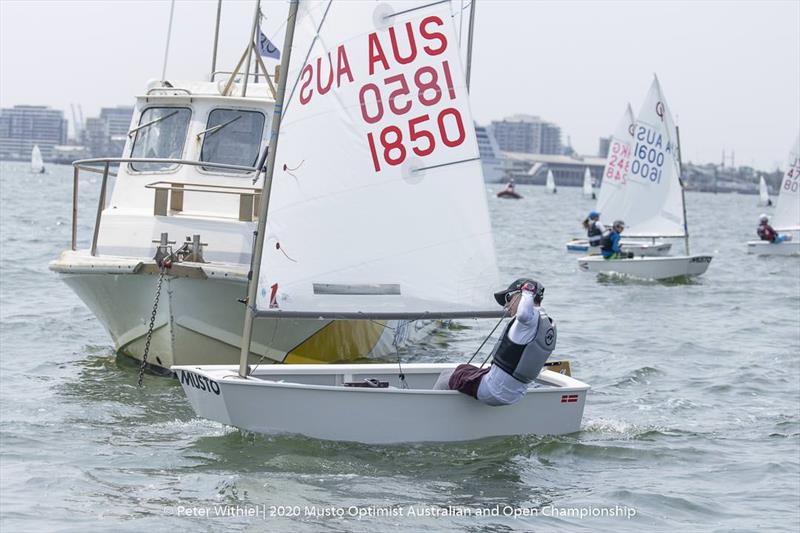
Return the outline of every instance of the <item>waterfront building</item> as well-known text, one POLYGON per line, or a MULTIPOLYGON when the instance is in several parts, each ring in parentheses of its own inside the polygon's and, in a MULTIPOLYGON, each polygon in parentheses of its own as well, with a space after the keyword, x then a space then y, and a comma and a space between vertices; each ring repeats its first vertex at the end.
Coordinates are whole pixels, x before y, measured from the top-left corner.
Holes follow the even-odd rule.
POLYGON ((84 132, 84 143, 93 157, 118 157, 122 154, 130 126, 133 113, 133 107, 129 106, 112 107, 102 108, 98 117, 91 117, 86 120, 84 132))
POLYGON ((0 159, 17 160, 30 160, 32 150, 34 145, 38 145, 44 160, 49 161, 54 157, 54 146, 66 144, 67 138, 67 121, 64 117, 63 111, 52 109, 46 106, 26 105, 17 105, 11 108, 0 109, 0 159))
POLYGON ((605 157, 574 155, 533 154, 514 152, 503 152, 507 160, 506 172, 507 178, 512 178, 519 183, 523 183, 541 185, 545 184, 548 170, 552 170, 557 186, 569 186, 582 187, 585 169, 589 167, 595 187, 599 187, 602 179, 602 174, 606 161, 605 157))
POLYGON ((560 126, 547 122, 536 116, 518 114, 506 118, 501 121, 492 121, 492 127, 493 133, 501 150, 505 152, 512 152, 536 154, 562 154, 563 150, 560 126))
POLYGON ((480 126, 475 123, 475 128, 478 146, 483 170, 484 180, 489 183, 502 182, 505 178, 505 159, 495 139, 491 126, 480 126))

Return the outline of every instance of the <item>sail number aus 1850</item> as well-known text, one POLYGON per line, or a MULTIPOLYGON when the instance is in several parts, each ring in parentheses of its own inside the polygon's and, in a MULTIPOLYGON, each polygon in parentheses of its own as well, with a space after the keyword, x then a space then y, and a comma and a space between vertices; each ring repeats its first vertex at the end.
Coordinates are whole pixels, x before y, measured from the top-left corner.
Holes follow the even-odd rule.
MULTIPOLYGON (((457 147, 465 141, 466 133, 460 111, 455 107, 446 107, 433 116, 427 113, 410 118, 404 125, 387 125, 378 131, 367 133, 367 139, 375 172, 380 172, 384 163, 393 166, 400 165, 406 160, 409 150, 419 157, 424 157, 433 153, 439 143, 449 147, 457 147)), ((362 118, 368 124, 375 124, 382 121, 388 115, 397 117, 405 115, 415 107, 428 107, 436 105, 445 97, 451 100, 456 100, 456 93, 448 61, 442 61, 440 70, 429 65, 420 67, 413 75, 413 90, 404 74, 398 74, 384 79, 382 88, 371 81, 360 88, 359 97, 362 118), (388 96, 384 102, 382 90, 388 90, 388 96)))

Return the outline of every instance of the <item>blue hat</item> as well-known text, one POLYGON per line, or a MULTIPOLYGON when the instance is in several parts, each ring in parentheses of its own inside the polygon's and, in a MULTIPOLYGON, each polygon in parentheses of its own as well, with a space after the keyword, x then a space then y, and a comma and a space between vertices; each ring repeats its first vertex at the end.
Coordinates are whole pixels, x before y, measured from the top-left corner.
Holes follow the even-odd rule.
POLYGON ((591 219, 598 219, 600 215, 600 213, 596 211, 591 211, 588 216, 591 219))

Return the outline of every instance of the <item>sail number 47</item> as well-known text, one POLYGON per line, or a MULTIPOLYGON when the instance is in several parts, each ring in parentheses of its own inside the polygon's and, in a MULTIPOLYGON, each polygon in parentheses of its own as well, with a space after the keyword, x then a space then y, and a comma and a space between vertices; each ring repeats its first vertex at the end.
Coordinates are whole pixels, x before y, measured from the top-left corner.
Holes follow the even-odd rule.
MULTIPOLYGON (((376 132, 366 133, 375 172, 381 172, 384 163, 393 166, 400 165, 406 160, 409 150, 421 158, 433 153, 439 143, 447 147, 457 147, 465 141, 466 134, 461 113, 456 107, 446 107, 433 116, 427 113, 416 116, 399 125, 388 125, 376 132)), ((455 100, 456 94, 448 61, 442 61, 441 66, 441 76, 444 80, 444 87, 440 83, 440 72, 430 65, 419 68, 413 75, 413 90, 403 73, 384 79, 383 88, 390 91, 385 103, 380 89, 376 83, 367 83, 358 91, 362 117, 367 124, 376 124, 389 116, 399 117, 408 114, 417 103, 427 107, 439 104, 443 97, 455 100)))

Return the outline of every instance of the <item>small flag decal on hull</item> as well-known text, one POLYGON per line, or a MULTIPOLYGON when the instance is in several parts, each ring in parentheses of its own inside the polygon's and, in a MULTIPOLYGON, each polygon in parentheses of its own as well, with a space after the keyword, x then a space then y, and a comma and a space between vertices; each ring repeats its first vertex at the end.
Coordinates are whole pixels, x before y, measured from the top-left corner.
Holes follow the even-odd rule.
POLYGON ((576 394, 572 394, 568 395, 562 395, 561 398, 561 403, 576 403, 578 400, 578 395, 576 394))

